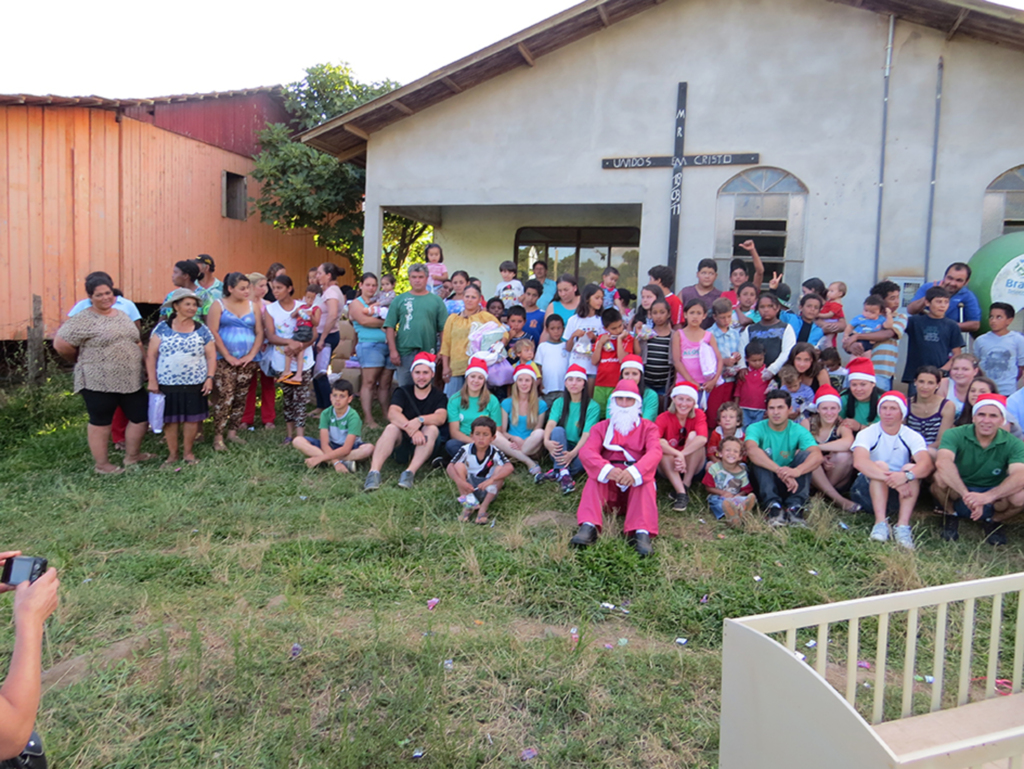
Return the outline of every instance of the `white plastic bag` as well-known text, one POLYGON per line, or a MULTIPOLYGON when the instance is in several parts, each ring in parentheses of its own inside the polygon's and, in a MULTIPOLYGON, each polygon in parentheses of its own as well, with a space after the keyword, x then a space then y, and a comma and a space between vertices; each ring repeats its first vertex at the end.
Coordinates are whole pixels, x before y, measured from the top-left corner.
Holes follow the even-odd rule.
POLYGON ((153 432, 157 434, 162 432, 164 423, 165 395, 161 393, 156 393, 150 392, 148 396, 148 418, 150 426, 153 432))

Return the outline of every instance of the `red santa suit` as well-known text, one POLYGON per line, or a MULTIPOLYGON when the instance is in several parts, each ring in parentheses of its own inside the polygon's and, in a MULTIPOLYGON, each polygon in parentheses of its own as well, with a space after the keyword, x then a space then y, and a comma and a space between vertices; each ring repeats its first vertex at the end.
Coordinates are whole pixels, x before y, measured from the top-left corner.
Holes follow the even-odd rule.
MULTIPOLYGON (((658 516, 655 474, 662 455, 658 430, 654 423, 643 419, 629 434, 623 435, 614 430, 610 418, 596 424, 591 430, 587 441, 580 450, 579 457, 588 477, 578 509, 578 524, 589 523, 601 529, 604 509, 625 511, 624 532, 646 530, 653 536, 658 534, 658 516), (612 468, 627 468, 633 484, 624 488, 606 478, 612 468)), ((642 402, 636 384, 631 381, 621 381, 610 399, 625 396, 633 397, 637 403, 642 402)))

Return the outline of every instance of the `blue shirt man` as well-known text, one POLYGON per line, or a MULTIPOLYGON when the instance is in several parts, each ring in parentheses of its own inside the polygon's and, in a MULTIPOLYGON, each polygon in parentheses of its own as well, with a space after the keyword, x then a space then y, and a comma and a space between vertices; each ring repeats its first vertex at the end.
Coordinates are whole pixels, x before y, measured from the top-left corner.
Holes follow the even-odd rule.
POLYGON ((547 279, 547 263, 538 259, 533 266, 534 278, 542 285, 543 290, 537 302, 538 309, 545 310, 550 302, 555 298, 557 285, 555 280, 547 279))
POLYGON ((948 266, 942 281, 926 283, 919 288, 907 308, 909 315, 925 313, 925 292, 934 285, 940 286, 950 293, 950 304, 945 316, 958 323, 961 331, 972 332, 980 329, 981 309, 977 298, 967 286, 971 273, 970 267, 965 263, 957 262, 948 266))

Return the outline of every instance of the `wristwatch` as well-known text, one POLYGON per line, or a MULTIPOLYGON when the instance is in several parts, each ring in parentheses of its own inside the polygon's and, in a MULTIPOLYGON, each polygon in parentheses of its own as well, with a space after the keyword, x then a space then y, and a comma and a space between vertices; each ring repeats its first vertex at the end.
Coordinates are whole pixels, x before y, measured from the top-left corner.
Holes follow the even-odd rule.
POLYGON ((423 417, 422 416, 418 416, 420 417, 417 417, 420 424, 422 427, 425 423, 425 421, 423 417))
POLYGON ((915 480, 915 476, 913 472, 908 470, 903 473, 904 474, 908 482, 910 482, 915 480))

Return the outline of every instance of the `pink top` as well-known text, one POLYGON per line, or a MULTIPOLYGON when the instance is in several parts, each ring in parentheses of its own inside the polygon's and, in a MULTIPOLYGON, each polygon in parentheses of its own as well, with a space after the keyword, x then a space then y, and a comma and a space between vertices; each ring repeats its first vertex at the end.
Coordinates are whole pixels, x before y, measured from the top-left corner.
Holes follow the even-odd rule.
POLYGON ((337 285, 332 284, 322 292, 315 305, 321 308, 320 318, 317 329, 317 334, 323 333, 329 312, 326 302, 329 299, 334 299, 338 302, 337 311, 338 315, 335 319, 339 318, 345 303, 343 294, 337 285))
POLYGON ((434 263, 429 261, 426 265, 430 276, 436 279, 440 278, 446 271, 446 266, 441 262, 434 263))
POLYGON ((701 344, 710 344, 711 335, 711 331, 706 331, 702 339, 697 342, 690 342, 687 338, 684 330, 680 330, 680 358, 692 381, 702 385, 706 381, 702 372, 699 357, 699 349, 701 344))

